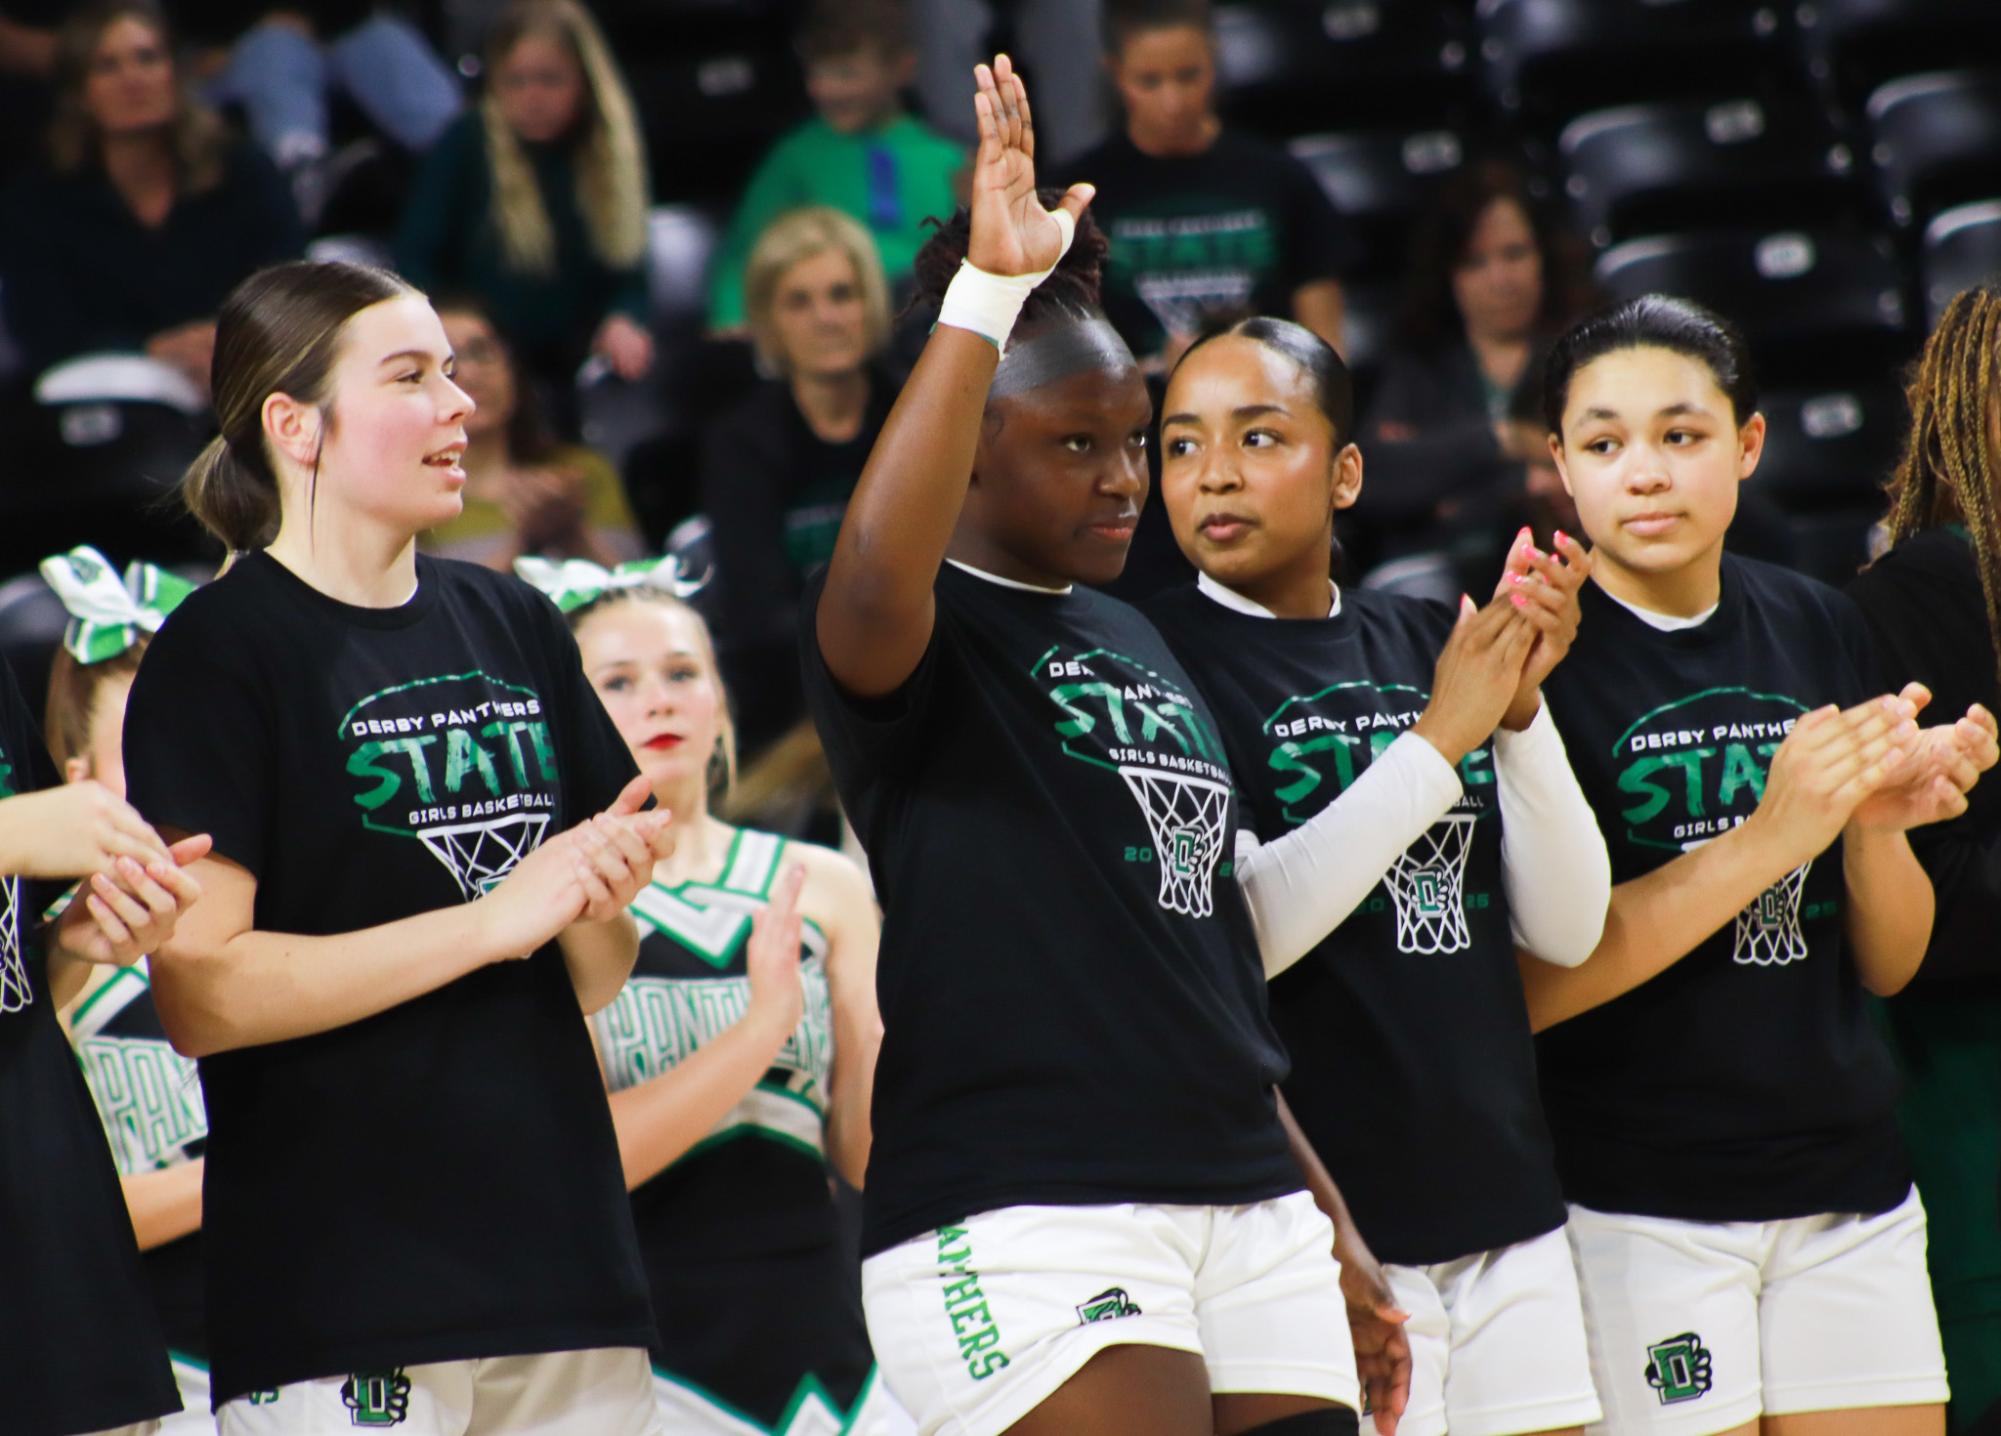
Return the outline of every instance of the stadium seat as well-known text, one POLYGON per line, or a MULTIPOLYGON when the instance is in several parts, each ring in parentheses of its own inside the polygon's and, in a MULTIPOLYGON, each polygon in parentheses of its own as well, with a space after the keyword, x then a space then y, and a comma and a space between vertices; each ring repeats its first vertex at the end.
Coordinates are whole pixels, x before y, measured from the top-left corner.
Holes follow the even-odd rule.
POLYGON ((706 276, 710 260, 720 237, 723 220, 716 209, 683 204, 654 206, 648 217, 647 272, 653 327, 660 332, 683 331, 698 332, 705 323, 707 309, 706 276))
POLYGON ((1214 12, 1221 111, 1231 122, 1279 139, 1315 130, 1455 125, 1473 98, 1470 31, 1466 16, 1454 6, 1398 0, 1266 0, 1259 4, 1222 4, 1214 12))
POLYGON ((808 112, 796 58, 784 47, 744 46, 698 52, 678 48, 659 57, 626 61, 627 78, 640 116, 655 196, 669 201, 706 200, 733 203, 768 148, 808 112))
POLYGON ((1859 112, 1866 97, 1882 83, 1899 76, 1962 66, 1972 60, 2001 54, 2001 7, 1992 0, 1808 0, 1794 7, 1795 27, 1790 37, 1802 68, 1831 105, 1844 112, 1859 112))
POLYGON ((1883 504, 1797 516, 1790 521, 1795 548, 1789 567, 1837 588, 1845 585, 1869 559, 1870 530, 1882 516, 1883 504))
POLYGON ((1640 234, 1671 232, 1708 223, 1719 213, 1744 226, 1815 225, 1859 217, 1851 151, 1794 106, 1774 106, 1749 97, 1728 100, 1667 102, 1626 106, 1583 114, 1564 127, 1557 144, 1566 188, 1582 228, 1599 247, 1640 234))
POLYGON ((1772 68, 1769 57, 1781 21, 1775 7, 1738 0, 1538 0, 1481 0, 1478 11, 1482 81, 1489 97, 1533 131, 1553 136, 1566 120, 1592 110, 1652 99, 1763 97, 1772 68))
POLYGON ((0 583, 0 658, 6 662, 31 712, 39 722, 44 711, 50 666, 69 618, 65 606, 39 574, 32 569, 0 583))
POLYGON ((1298 138, 1288 148, 1308 167, 1341 215, 1358 244, 1359 257, 1351 272, 1370 275, 1393 274, 1401 270, 1408 252, 1411 227, 1441 179, 1461 168, 1464 147, 1458 135, 1446 129, 1411 133, 1324 134, 1298 138))
POLYGON ((1599 283, 1616 300, 1653 292, 1681 295, 1709 305, 1742 326, 1752 341, 1757 368, 1772 384, 1853 385, 1881 379, 1914 351, 1902 290, 1903 276, 1887 241, 1840 231, 1784 231, 1772 233, 1726 230, 1635 239, 1602 254, 1594 270, 1599 283))
POLYGON ((1896 462, 1907 424, 1906 401, 1893 385, 1879 385, 1831 390, 1786 390, 1767 393, 1759 403, 1768 424, 1764 455, 1751 482, 1775 503, 1793 514, 1881 504, 1881 487, 1896 462))
MULTIPOLYGON (((1872 162, 1887 206, 1898 225, 1908 225, 1951 204, 2001 193, 2001 69, 1921 73, 1890 81, 1871 93, 1866 106, 1872 162)), ((2001 44, 1989 53, 2001 62, 2001 44)))
POLYGON ((2001 283, 2001 199, 1959 206, 1936 215, 1925 228, 1919 263, 1928 318, 1933 324, 1956 294, 1981 283, 2001 283))
POLYGON ((1354 375, 1358 413, 1365 411, 1382 361, 1394 343, 1402 293, 1401 285, 1392 279, 1345 284, 1344 347, 1343 358, 1354 375))

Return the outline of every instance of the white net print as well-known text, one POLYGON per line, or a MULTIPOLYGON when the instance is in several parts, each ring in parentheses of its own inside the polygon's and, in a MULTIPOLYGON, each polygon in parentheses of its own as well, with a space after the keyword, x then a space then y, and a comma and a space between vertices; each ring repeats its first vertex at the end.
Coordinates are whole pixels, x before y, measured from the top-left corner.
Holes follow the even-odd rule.
POLYGON ((0 1012, 14 1012, 26 1007, 32 1002, 32 987, 20 947, 18 914, 19 880, 10 876, 0 883, 0 1012))
POLYGON ((454 874, 467 901, 476 900, 494 887, 521 858, 538 846, 551 817, 546 813, 533 813, 484 822, 418 830, 417 834, 430 852, 454 874))
POLYGON ((1785 965, 1806 957, 1808 951, 1800 920, 1804 886, 1811 863, 1811 859, 1763 891, 1736 918, 1733 956, 1735 963, 1762 966, 1785 965))
POLYGON ((1137 766, 1121 766, 1118 770, 1146 814, 1160 870, 1159 904, 1164 908, 1193 917, 1206 917, 1213 911, 1211 877, 1223 843, 1231 791, 1227 785, 1212 780, 1137 766))
POLYGON ((1400 855, 1383 879, 1395 907, 1396 940, 1400 952, 1427 955, 1463 951, 1472 944, 1465 913, 1464 876, 1477 817, 1469 814, 1449 814, 1432 825, 1400 855))

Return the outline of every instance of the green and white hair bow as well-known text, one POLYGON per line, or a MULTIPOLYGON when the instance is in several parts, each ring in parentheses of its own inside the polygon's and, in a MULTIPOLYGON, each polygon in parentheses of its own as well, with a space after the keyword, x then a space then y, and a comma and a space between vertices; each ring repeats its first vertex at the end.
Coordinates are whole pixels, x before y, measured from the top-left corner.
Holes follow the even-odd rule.
POLYGON ((90 546, 82 546, 42 560, 39 571, 61 599, 71 617, 63 636, 63 647, 85 666, 105 661, 127 652, 144 635, 156 634, 169 614, 198 586, 154 565, 138 561, 128 564, 122 579, 106 557, 90 546))
POLYGON ((513 564, 517 575, 546 594, 567 615, 615 591, 650 589, 685 599, 699 591, 707 582, 707 576, 690 580, 680 559, 673 554, 658 558, 622 563, 609 570, 587 560, 573 559, 557 562, 535 557, 518 557, 513 564))

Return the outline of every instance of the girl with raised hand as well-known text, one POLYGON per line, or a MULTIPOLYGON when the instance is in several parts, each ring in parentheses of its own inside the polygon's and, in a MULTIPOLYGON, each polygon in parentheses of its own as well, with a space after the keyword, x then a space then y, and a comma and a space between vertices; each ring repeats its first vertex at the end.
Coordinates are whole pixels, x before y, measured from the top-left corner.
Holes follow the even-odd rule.
POLYGON ((1963 792, 1996 757, 1991 718, 1918 730, 1913 717, 1930 696, 1920 685, 1884 694, 1862 619, 1848 599, 1800 576, 1722 551, 1740 483, 1755 471, 1765 432, 1742 339, 1727 322, 1689 302, 1647 295, 1582 321, 1551 351, 1545 393, 1551 448, 1595 550, 1579 641, 1545 687, 1578 777, 1607 835, 1616 880, 1602 942, 1580 967, 1520 963, 1539 1050, 1544 1105, 1555 1141, 1608 1433, 1915 1436, 1942 1431, 1945 1372, 1925 1269, 1925 1219, 1894 1124, 1895 1073, 1863 1009, 1863 995, 1901 989, 1922 959, 1933 916, 1932 888, 1904 833, 1964 810, 1963 792))
POLYGON ((885 1023, 864 1223, 864 1302, 874 1346, 893 1391, 927 1432, 1293 1433, 1353 1431, 1358 1393, 1328 1224, 1307 1192, 1274 1101, 1285 1060, 1265 1015, 1264 969, 1288 966, 1347 914, 1317 880, 1339 863, 1338 836, 1319 820, 1237 862, 1233 778, 1207 703, 1159 635, 1135 610, 1087 589, 1120 573, 1145 491, 1149 406, 1137 364, 1095 306, 1103 239, 1082 217, 1091 189, 1074 186, 1052 212, 1035 191, 1032 122, 1023 87, 1004 57, 977 71, 980 135, 971 214, 948 223, 919 259, 920 287, 943 299, 939 323, 888 420, 848 509, 829 570, 805 600, 807 693, 843 800, 867 849, 886 911, 879 988, 885 1023))
POLYGON ((870 1083, 881 1032, 873 983, 878 921, 869 882, 852 861, 826 849, 721 821, 709 799, 734 777, 734 727, 707 626, 686 600, 697 588, 670 558, 603 568, 521 559, 516 568, 567 613, 587 675, 669 821, 674 847, 631 903, 642 934, 638 964, 621 994, 592 1019, 661 1337, 651 1353, 663 1413, 672 1431, 742 1433, 744 1416, 774 1432, 817 1420, 866 1436, 890 1431, 887 1392, 877 1383, 855 1291, 852 1249, 839 1239, 827 1168, 860 1187, 868 1160, 870 1083))
MULTIPOLYGON (((148 961, 142 956, 128 966, 93 967, 61 1015, 108 1140, 140 1252, 141 1267, 166 1339, 183 1409, 162 1422, 162 1432, 211 1432, 199 1237, 206 1117, 193 1064, 172 1050, 152 1001, 148 961)), ((43 560, 40 569, 71 615, 51 670, 43 731, 64 783, 99 783, 122 800, 125 789, 121 737, 129 690, 151 636, 195 585, 150 564, 133 562, 122 577, 96 549, 81 547, 43 560)))
POLYGON ((56 1012, 90 982, 97 967, 127 967, 164 942, 201 889, 184 869, 209 851, 206 834, 170 844, 110 787, 91 778, 62 783, 7 667, 0 663, 0 1005, 0 1217, 0 1271, 6 1272, 6 1298, 0 1301, 0 1381, 6 1392, 6 1426, 24 1436, 62 1436, 128 1426, 151 1432, 156 1419, 182 1407, 114 1168, 85 1080, 64 1039, 56 1012), (87 877, 79 899, 39 932, 23 916, 41 911, 48 897, 33 880, 87 877))
POLYGON ((1581 962, 1598 942, 1611 882, 1605 847, 1538 690, 1577 632, 1576 592, 1591 568, 1581 543, 1558 534, 1556 555, 1536 552, 1524 530, 1496 601, 1482 613, 1332 583, 1333 514, 1357 501, 1363 478, 1348 371, 1330 345, 1294 323, 1256 317, 1191 346, 1168 380, 1162 424, 1162 492, 1177 540, 1200 577, 1146 605, 1148 615, 1211 694, 1255 834, 1270 841, 1326 811, 1349 825, 1342 875, 1367 901, 1271 987, 1272 1019, 1293 1061, 1284 1095, 1304 1134, 1337 1178, 1402 1311, 1414 1369, 1398 1431, 1411 1436, 1573 1431, 1599 1417, 1555 1163, 1537 1095, 1533 1043, 1514 958, 1517 943, 1560 965, 1581 962))
POLYGON ((609 1115, 582 1017, 615 997, 635 961, 638 936, 626 907, 667 849, 666 815, 640 812, 648 790, 586 681, 560 613, 510 576, 416 554, 415 536, 458 510, 468 408, 440 322, 423 296, 387 272, 327 262, 263 270, 232 293, 219 318, 215 379, 221 433, 186 476, 187 505, 237 556, 224 575, 187 598, 151 643, 131 693, 123 749, 131 794, 168 831, 214 831, 215 854, 196 865, 204 895, 152 962, 153 994, 167 1035, 198 1063, 210 1125, 204 1188, 204 1254, 214 1401, 222 1433, 331 1431, 400 1421, 419 1434, 498 1430, 635 1434, 660 1430, 644 1354, 654 1329, 609 1115))

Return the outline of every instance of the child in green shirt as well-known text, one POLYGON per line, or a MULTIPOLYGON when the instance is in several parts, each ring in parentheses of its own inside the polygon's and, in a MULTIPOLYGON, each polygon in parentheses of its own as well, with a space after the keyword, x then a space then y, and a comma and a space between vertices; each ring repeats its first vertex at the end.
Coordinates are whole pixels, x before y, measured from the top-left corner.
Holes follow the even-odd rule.
POLYGON ((797 38, 816 115, 780 140, 757 169, 716 255, 710 279, 710 321, 716 331, 740 330, 746 324, 743 281, 748 254, 763 230, 782 213, 806 205, 827 205, 851 216, 870 230, 892 287, 907 277, 924 236, 923 219, 949 217, 957 206, 966 157, 960 146, 904 112, 899 94, 913 76, 915 61, 900 2, 889 0, 816 0, 797 38))

